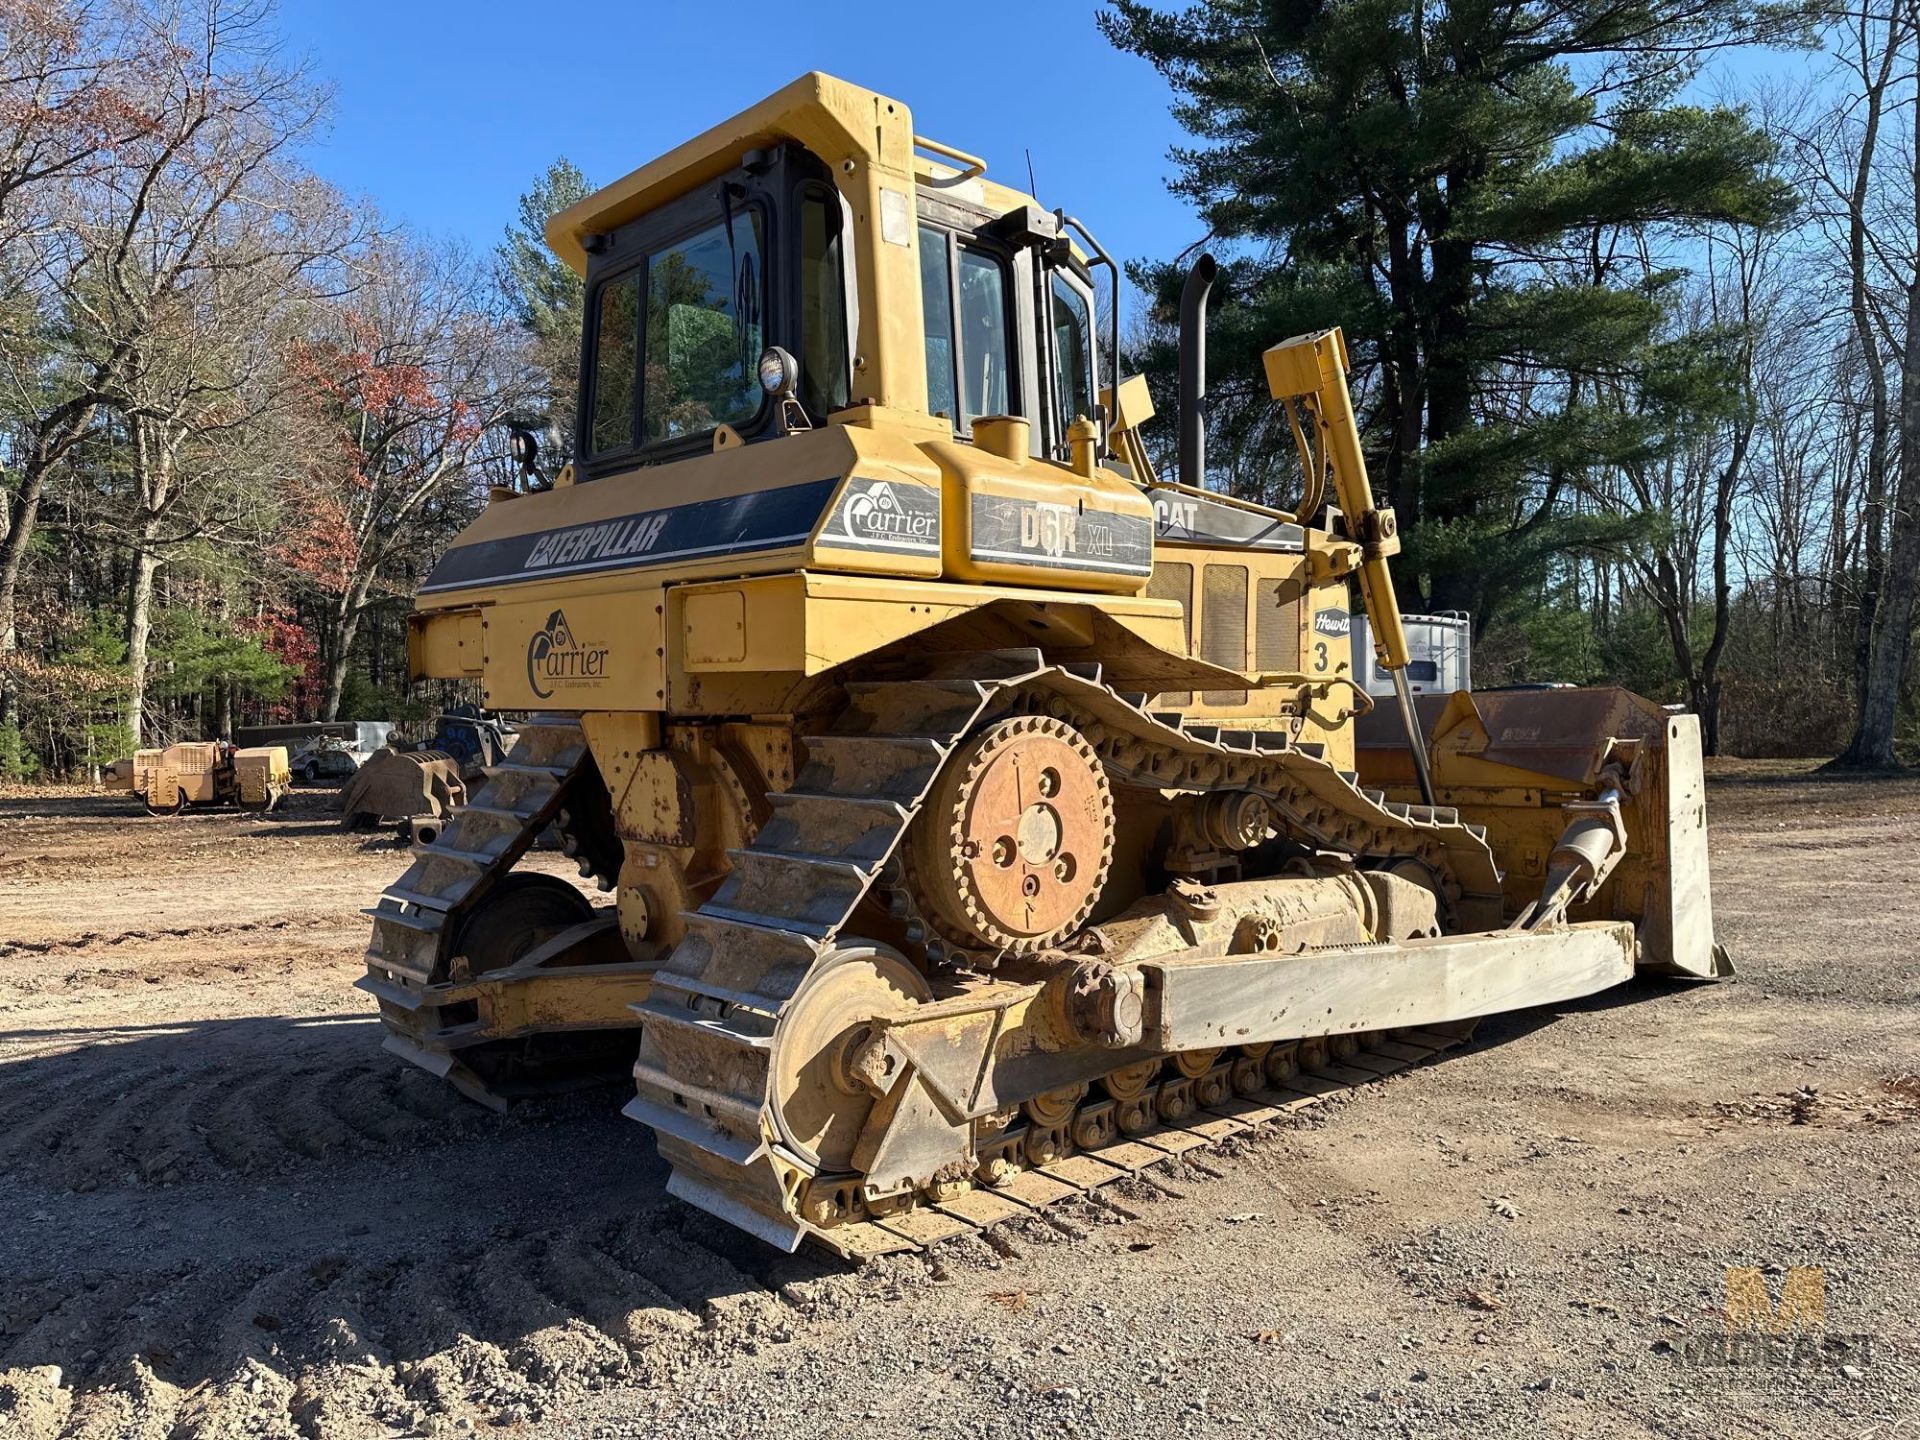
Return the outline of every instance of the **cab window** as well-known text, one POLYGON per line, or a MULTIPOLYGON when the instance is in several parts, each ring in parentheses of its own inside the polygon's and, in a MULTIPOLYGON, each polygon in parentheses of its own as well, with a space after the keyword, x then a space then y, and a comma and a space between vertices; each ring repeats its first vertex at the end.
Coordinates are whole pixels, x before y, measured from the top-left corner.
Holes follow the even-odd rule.
POLYGON ((1008 414, 1008 365, 1009 343, 1006 297, 1007 285, 1005 267, 989 254, 963 247, 959 255, 961 381, 962 421, 969 428, 975 416, 1008 414))
POLYGON ((758 414, 762 401, 755 365, 765 343, 763 224, 758 208, 744 207, 683 239, 653 251, 636 267, 599 285, 594 306, 595 332, 591 378, 591 451, 595 457, 707 432, 722 424, 743 424, 758 414))
POLYGON ((847 316, 838 194, 823 186, 806 190, 800 205, 801 326, 802 342, 800 399, 809 413, 819 419, 847 406, 849 394, 847 316))
POLYGON ((634 441, 634 390, 637 371, 640 276, 636 272, 602 285, 599 292, 596 323, 597 339, 592 377, 591 452, 599 454, 631 447, 634 441))
POLYGON ((1088 299, 1056 273, 1050 277, 1050 320, 1053 337, 1054 365, 1054 402, 1063 440, 1066 428, 1079 418, 1093 418, 1095 411, 1093 387, 1092 324, 1088 299))
POLYGON ((641 407, 643 444, 712 430, 721 423, 743 423, 758 411, 762 398, 755 369, 763 344, 761 243, 759 211, 749 210, 715 224, 680 244, 649 257, 644 390, 641 407))
POLYGON ((1010 328, 1007 305, 1008 280, 1005 262, 988 251, 956 242, 948 233, 923 224, 919 233, 929 413, 945 414, 960 433, 967 433, 978 416, 1011 413, 1010 328))
POLYGON ((950 248, 945 233, 923 226, 920 230, 920 265, 928 388, 927 407, 930 414, 943 415, 958 426, 954 392, 953 308, 950 281, 950 248))

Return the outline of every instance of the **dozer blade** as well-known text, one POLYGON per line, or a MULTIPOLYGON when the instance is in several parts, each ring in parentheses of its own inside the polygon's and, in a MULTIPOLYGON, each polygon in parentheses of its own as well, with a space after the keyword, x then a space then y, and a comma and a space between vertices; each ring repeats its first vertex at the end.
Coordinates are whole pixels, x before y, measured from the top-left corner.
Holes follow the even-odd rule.
MULTIPOLYGON (((1731 973, 1725 950, 1715 943, 1710 886, 1701 734, 1697 716, 1676 713, 1618 687, 1420 695, 1416 703, 1441 800, 1484 829, 1506 875, 1508 907, 1516 912, 1534 897, 1541 876, 1527 856, 1546 856, 1564 825, 1562 802, 1597 795, 1609 771, 1625 774, 1619 793, 1627 843, 1623 859, 1592 900, 1571 910, 1571 919, 1625 919, 1635 923, 1642 969, 1711 979, 1731 973)), ((1357 723, 1358 760, 1364 783, 1384 786, 1403 799, 1413 794, 1414 781, 1398 714, 1382 706, 1357 723)))

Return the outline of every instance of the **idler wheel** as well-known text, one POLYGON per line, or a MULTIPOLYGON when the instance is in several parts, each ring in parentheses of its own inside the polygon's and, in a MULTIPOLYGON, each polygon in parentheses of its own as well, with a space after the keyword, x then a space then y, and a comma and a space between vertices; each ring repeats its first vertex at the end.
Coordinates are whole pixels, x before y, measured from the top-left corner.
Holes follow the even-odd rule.
POLYGON ((782 1140, 794 1153, 823 1172, 846 1171, 876 1096, 854 1076, 852 1065, 876 1018, 897 1016, 932 997, 921 973, 898 954, 875 945, 837 951, 811 972, 781 1017, 773 1038, 771 1086, 774 1118, 782 1140))

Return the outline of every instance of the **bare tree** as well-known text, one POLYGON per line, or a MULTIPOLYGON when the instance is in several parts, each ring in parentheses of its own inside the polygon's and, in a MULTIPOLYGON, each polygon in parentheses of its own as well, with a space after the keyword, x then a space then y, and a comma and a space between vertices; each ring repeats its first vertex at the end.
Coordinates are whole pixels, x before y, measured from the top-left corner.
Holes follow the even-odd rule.
MULTIPOLYGON (((167 554, 185 545, 224 538, 257 505, 263 477, 236 461, 236 439, 280 407, 299 403, 299 381, 283 362, 296 328, 318 304, 310 279, 317 265, 334 260, 357 238, 358 228, 328 189, 306 177, 265 172, 242 195, 178 288, 150 311, 133 304, 95 316, 107 328, 120 313, 132 316, 132 353, 109 401, 129 430, 128 501, 106 523, 131 556, 125 624, 129 678, 128 727, 136 742, 141 737, 154 579, 167 554)), ((190 193, 157 207, 155 225, 137 252, 149 262, 181 243, 179 225, 200 208, 190 193)), ((204 183, 205 176, 183 176, 189 187, 204 183)), ((128 286, 136 300, 143 286, 128 286)))
POLYGON ((1803 147, 1812 174, 1844 202, 1849 308, 1855 352, 1867 376, 1868 396, 1854 653, 1859 702, 1854 734, 1835 764, 1880 768, 1895 764, 1895 723, 1910 650, 1920 558, 1920 152, 1912 117, 1915 70, 1920 54, 1920 10, 1909 0, 1894 0, 1882 14, 1871 7, 1847 14, 1837 29, 1845 44, 1838 48, 1850 88, 1803 147), (1896 111, 1904 113, 1905 131, 1889 144, 1888 126, 1896 111), (1833 162, 1836 155, 1852 160, 1844 172, 1833 162), (1896 407, 1890 370, 1898 373, 1896 407), (1888 151, 1901 156, 1899 164, 1886 163, 1888 151))
POLYGON ((400 564, 432 549, 471 514, 484 487, 480 471, 490 430, 540 392, 541 376, 530 363, 524 338, 505 316, 487 309, 488 289, 477 267, 457 251, 398 237, 371 247, 363 257, 365 284, 336 310, 326 332, 301 345, 297 364, 310 389, 311 460, 290 504, 305 517, 287 558, 327 597, 327 626, 321 638, 325 675, 324 718, 337 716, 360 621, 400 564))
POLYGON ((149 133, 159 120, 144 106, 138 78, 144 66, 156 60, 138 26, 129 24, 123 14, 87 0, 0 0, 0 246, 14 244, 47 220, 45 207, 34 203, 33 190, 100 171, 120 145, 149 133))
MULTIPOLYGON (((237 202, 318 119, 324 100, 302 73, 276 59, 264 7, 251 0, 175 0, 130 22, 142 65, 125 83, 128 102, 147 118, 137 133, 123 137, 107 163, 70 166, 33 244, 21 277, 36 298, 49 346, 6 353, 8 401, 23 416, 0 546, 0 661, 18 646, 18 584, 49 476, 94 428, 104 408, 126 394, 147 338, 160 331, 201 283, 237 202)), ((0 670, 0 723, 11 709, 11 692, 0 670)))

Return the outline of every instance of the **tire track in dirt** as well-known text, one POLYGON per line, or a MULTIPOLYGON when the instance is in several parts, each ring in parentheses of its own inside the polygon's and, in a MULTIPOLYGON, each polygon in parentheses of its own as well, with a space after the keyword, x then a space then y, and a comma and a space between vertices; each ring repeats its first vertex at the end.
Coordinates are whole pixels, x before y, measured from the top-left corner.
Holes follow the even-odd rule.
MULTIPOLYGON (((59 1366, 60 1388, 44 1405, 14 1409, 8 1440, 360 1440, 368 1435, 443 1431, 460 1416, 480 1427, 535 1421, 600 1390, 665 1384, 702 1358, 749 1344, 792 1340, 813 1318, 933 1280, 939 1261, 910 1256, 855 1271, 825 1258, 781 1255, 706 1225, 658 1197, 631 1215, 543 1234, 496 1234, 485 1243, 376 1263, 327 1254, 284 1264, 192 1264, 113 1276, 49 1273, 19 1283, 0 1310, 0 1396, 32 1388, 36 1367, 59 1366)), ((977 1240, 961 1240, 944 1252, 950 1260, 971 1248, 991 1264, 994 1252, 977 1240)))
POLYGON ((320 1056, 231 1054, 197 1064, 140 1063, 140 1045, 91 1046, 0 1068, 0 1167, 38 1181, 81 1192, 117 1185, 156 1187, 229 1175, 263 1176, 359 1156, 418 1152, 591 1110, 598 1095, 557 1100, 507 1120, 466 1103, 429 1075, 380 1056, 370 1025, 354 1025, 350 1043, 334 1043, 320 1056))
POLYGON ((128 929, 114 932, 86 931, 69 936, 30 941, 14 940, 0 942, 0 959, 77 953, 97 947, 108 948, 134 943, 186 939, 212 939, 302 929, 337 927, 343 922, 339 913, 319 913, 310 915, 196 925, 128 929))

